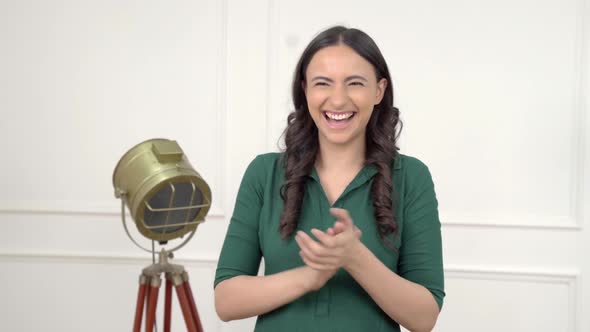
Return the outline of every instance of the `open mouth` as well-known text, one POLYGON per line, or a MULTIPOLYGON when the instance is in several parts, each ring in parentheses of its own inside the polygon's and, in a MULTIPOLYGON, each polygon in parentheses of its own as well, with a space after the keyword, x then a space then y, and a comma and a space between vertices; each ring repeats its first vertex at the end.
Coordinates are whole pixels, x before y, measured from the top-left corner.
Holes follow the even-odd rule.
POLYGON ((323 115, 327 121, 332 122, 344 122, 348 121, 353 118, 356 114, 356 112, 331 112, 325 111, 324 110, 323 115))

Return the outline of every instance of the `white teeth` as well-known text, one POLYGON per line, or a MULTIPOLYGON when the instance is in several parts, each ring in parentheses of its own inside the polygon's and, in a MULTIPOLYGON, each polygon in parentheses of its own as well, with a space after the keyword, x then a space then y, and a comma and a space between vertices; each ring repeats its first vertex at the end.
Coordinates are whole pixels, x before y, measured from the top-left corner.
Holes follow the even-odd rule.
POLYGON ((349 118, 353 115, 353 112, 337 112, 339 113, 331 112, 325 112, 325 113, 328 117, 329 118, 335 120, 343 120, 349 118))

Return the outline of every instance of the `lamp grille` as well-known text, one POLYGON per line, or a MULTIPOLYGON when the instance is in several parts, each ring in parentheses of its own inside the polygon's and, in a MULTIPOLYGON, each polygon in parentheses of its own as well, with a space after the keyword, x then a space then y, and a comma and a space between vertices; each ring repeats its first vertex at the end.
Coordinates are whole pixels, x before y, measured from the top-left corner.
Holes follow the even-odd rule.
POLYGON ((158 191, 146 202, 144 210, 144 223, 148 229, 157 233, 164 234, 174 232, 179 230, 185 226, 197 222, 196 218, 202 207, 209 204, 204 204, 203 194, 196 187, 194 183, 186 182, 181 183, 171 183, 158 191))

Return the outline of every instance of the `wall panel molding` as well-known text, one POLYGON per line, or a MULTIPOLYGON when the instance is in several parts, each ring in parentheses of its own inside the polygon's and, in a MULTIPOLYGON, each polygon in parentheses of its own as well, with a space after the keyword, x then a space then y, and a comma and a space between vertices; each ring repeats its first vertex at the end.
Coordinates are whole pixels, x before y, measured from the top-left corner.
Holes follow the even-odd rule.
POLYGON ((281 94, 277 93, 276 84, 275 84, 279 76, 278 58, 280 37, 278 28, 280 23, 280 1, 276 0, 268 0, 268 19, 267 42, 268 67, 267 74, 267 88, 266 125, 266 135, 265 140, 267 144, 267 150, 272 151, 276 151, 276 143, 271 140, 273 136, 273 126, 275 117, 274 113, 278 111, 282 114, 283 111, 275 109, 275 106, 280 105, 278 101, 281 94))
MULTIPOLYGON (((448 265, 445 269, 445 279, 459 279, 501 281, 509 282, 514 281, 520 282, 562 285, 567 286, 569 303, 568 318, 568 327, 565 331, 576 332, 577 321, 580 310, 578 297, 580 272, 576 270, 519 268, 509 267, 494 268, 479 266, 455 265, 448 265)), ((0 262, 8 262, 28 264, 38 263, 75 264, 125 265, 142 266, 150 264, 151 258, 147 255, 117 255, 101 253, 89 253, 85 254, 66 252, 47 252, 5 251, 0 253, 0 262)), ((217 263, 217 257, 210 255, 201 255, 185 258, 177 259, 173 262, 190 267, 208 268, 214 270, 217 263)))
MULTIPOLYGON (((0 202, 0 215, 7 214, 40 215, 82 216, 86 215, 103 216, 119 216, 121 213, 120 208, 111 208, 111 204, 85 204, 90 202, 74 203, 65 203, 62 201, 46 201, 30 202, 19 201, 7 203, 5 202, 0 202)), ((207 215, 209 217, 223 218, 225 215, 224 211, 219 206, 211 210, 207 215)), ((115 205, 120 205, 120 201, 114 198, 113 199, 115 205)))
POLYGON ((574 332, 578 331, 578 321, 580 313, 580 298, 578 298, 580 273, 578 270, 570 269, 540 269, 524 268, 506 267, 494 268, 479 266, 455 265, 447 265, 445 269, 445 279, 464 279, 475 280, 504 281, 509 282, 513 281, 542 284, 546 284, 565 285, 568 290, 568 304, 569 308, 567 312, 568 325, 565 331, 570 332, 574 332))
MULTIPOLYGON (((137 290, 134 279, 127 271, 129 266, 137 271, 137 276, 141 275, 142 269, 150 265, 152 261, 148 254, 142 256, 136 255, 119 255, 96 253, 82 254, 67 252, 0 252, 0 262, 17 270, 29 271, 29 266, 32 270, 38 265, 46 267, 55 266, 55 270, 49 268, 51 275, 43 277, 45 281, 55 277, 54 271, 58 271, 63 268, 77 271, 83 275, 87 271, 99 270, 106 271, 111 274, 111 278, 105 278, 109 281, 101 280, 100 289, 108 287, 115 287, 112 283, 114 277, 118 285, 133 283, 132 287, 126 286, 118 287, 124 289, 125 293, 134 294, 137 290), (127 279, 119 281, 119 275, 127 279), (116 266, 122 267, 117 270, 116 266)), ((197 301, 201 301, 199 305, 202 323, 212 331, 221 331, 222 321, 215 315, 211 281, 204 282, 204 280, 214 280, 217 258, 204 255, 183 259, 174 259, 171 263, 183 265, 189 274, 192 289, 198 297, 197 301)), ((176 299, 173 299, 173 327, 176 321, 180 323, 181 312, 176 299)), ((94 298, 98 301, 105 301, 98 289, 92 289, 88 293, 100 298, 94 298)), ((161 312, 164 301, 162 298, 157 312, 161 312)), ((127 310, 132 314, 133 307, 124 307, 120 310, 127 310)), ((64 289, 64 280, 59 283, 58 289, 64 289)), ((164 287, 160 287, 160 296, 164 296, 164 287)), ((115 324, 128 324, 128 321, 120 321, 115 324)), ((89 282, 99 281, 100 279, 96 279, 89 282)), ((109 289, 105 294, 111 294, 109 289)), ((51 283, 56 281, 51 279, 51 283)))
MULTIPOLYGON (((217 75, 215 84, 216 88, 215 105, 216 103, 215 122, 220 135, 211 141, 216 145, 219 152, 219 164, 224 166, 219 167, 220 171, 215 174, 216 179, 215 183, 219 184, 221 192, 214 196, 215 205, 207 216, 220 217, 225 216, 224 203, 227 186, 224 180, 228 177, 222 171, 227 169, 224 151, 226 151, 226 118, 227 114, 226 99, 226 84, 227 76, 226 72, 227 56, 227 0, 213 2, 218 6, 219 17, 218 26, 211 31, 218 31, 220 39, 216 52, 218 61, 215 63, 217 75)), ((26 200, 6 201, 0 201, 0 214, 47 214, 70 215, 97 215, 110 216, 120 214, 119 205, 113 194, 113 201, 87 201, 81 200, 75 202, 51 199, 35 201, 26 200)))
POLYGON ((488 227, 497 228, 540 229, 567 230, 581 230, 581 222, 576 218, 572 216, 525 216, 521 217, 513 216, 506 216, 502 217, 498 216, 472 216, 448 214, 444 211, 440 211, 441 224, 446 227, 488 227))
POLYGON ((579 230, 583 229, 585 196, 590 189, 584 186, 584 182, 586 163, 586 148, 588 135, 585 118, 590 117, 585 103, 588 86, 588 72, 585 67, 590 65, 587 60, 590 51, 587 39, 590 35, 590 27, 587 10, 590 6, 590 0, 577 0, 576 35, 576 46, 574 63, 575 79, 572 83, 573 89, 574 106, 572 119, 575 130, 572 136, 572 159, 570 191, 570 214, 562 216, 518 216, 492 217, 481 215, 465 216, 458 213, 447 213, 448 211, 441 211, 441 221, 444 226, 476 227, 487 226, 499 228, 552 229, 564 229, 579 230))
MULTIPOLYGON (((486 226, 502 228, 515 228, 536 229, 581 230, 584 218, 584 198, 589 189, 584 186, 584 170, 587 166, 586 162, 587 128, 584 120, 589 116, 585 101, 588 88, 588 71, 586 70, 588 54, 588 39, 589 33, 588 14, 589 0, 574 0, 570 2, 577 7, 576 16, 576 21, 570 33, 575 34, 575 50, 573 58, 566 58, 562 61, 574 62, 575 79, 570 82, 573 90, 573 109, 569 110, 574 124, 574 131, 571 138, 571 146, 565 147, 572 149, 570 165, 563 171, 571 173, 569 187, 567 192, 571 198, 568 209, 561 215, 525 216, 497 216, 493 217, 482 215, 463 216, 460 211, 441 211, 441 221, 446 226, 457 227, 479 227, 486 226)), ((285 32, 275 28, 269 28, 268 35, 268 52, 269 58, 267 116, 267 145, 270 150, 276 150, 276 137, 277 131, 274 127, 285 115, 282 87, 276 86, 283 81, 281 69, 278 65, 278 55, 283 42, 289 43, 288 36, 280 34, 285 32)), ((268 0, 269 12, 268 23, 270 27, 280 27, 281 19, 282 4, 275 0, 268 0)))
POLYGON ((573 118, 575 131, 573 137, 573 151, 571 187, 572 191, 571 195, 572 199, 570 209, 573 220, 578 228, 583 228, 584 212, 584 198, 589 189, 584 187, 585 180, 586 154, 585 156, 588 135, 587 133, 588 129, 585 120, 588 116, 588 110, 585 103, 586 99, 588 76, 587 66, 589 65, 587 59, 590 54, 588 49, 589 45, 587 40, 590 35, 590 28, 587 8, 590 7, 590 0, 578 0, 577 20, 576 29, 576 49, 575 53, 576 73, 574 85, 574 114, 573 118))
MULTIPOLYGON (((102 253, 90 253, 84 254, 68 252, 38 252, 16 251, 4 251, 0 253, 0 261, 5 261, 21 263, 34 263, 38 262, 76 264, 95 264, 138 265, 144 265, 152 263, 149 254, 141 255, 117 255, 102 253)), ((216 267, 218 257, 206 255, 196 256, 186 258, 175 258, 172 262, 189 266, 212 268, 216 267)))
POLYGON ((208 214, 212 216, 221 217, 225 216, 225 203, 227 200, 225 196, 228 192, 227 176, 226 173, 230 171, 226 160, 227 144, 227 128, 226 126, 228 114, 227 99, 227 82, 228 44, 228 0, 222 0, 215 2, 218 4, 220 13, 219 27, 220 31, 220 42, 217 51, 219 60, 216 64, 217 68, 216 108, 217 124, 220 131, 217 143, 219 154, 219 172, 216 173, 219 186, 220 194, 214 196, 216 208, 208 214))

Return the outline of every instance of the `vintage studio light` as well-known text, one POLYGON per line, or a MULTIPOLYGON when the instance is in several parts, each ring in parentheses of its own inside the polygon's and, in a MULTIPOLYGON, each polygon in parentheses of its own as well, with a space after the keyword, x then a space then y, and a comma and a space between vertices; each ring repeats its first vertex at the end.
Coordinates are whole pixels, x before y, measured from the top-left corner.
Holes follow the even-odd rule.
POLYGON ((116 166, 113 176, 113 182, 116 197, 121 199, 121 211, 124 228, 131 240, 142 249, 154 254, 154 241, 163 246, 170 240, 180 238, 190 233, 177 247, 169 250, 161 249, 158 262, 143 269, 140 280, 133 331, 140 332, 144 305, 147 301, 146 320, 146 331, 151 330, 155 323, 155 313, 162 272, 166 275, 166 300, 164 308, 164 331, 170 331, 171 292, 172 284, 175 287, 188 331, 201 332, 202 328, 188 280, 188 275, 183 266, 169 263, 167 259, 172 258, 172 252, 181 248, 192 238, 199 224, 203 222, 211 204, 211 192, 207 183, 192 166, 176 141, 164 139, 151 139, 138 144, 125 153, 116 166), (140 233, 152 241, 152 249, 146 249, 133 239, 128 230, 125 219, 125 205, 129 210, 130 214, 140 233))

